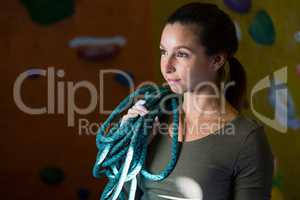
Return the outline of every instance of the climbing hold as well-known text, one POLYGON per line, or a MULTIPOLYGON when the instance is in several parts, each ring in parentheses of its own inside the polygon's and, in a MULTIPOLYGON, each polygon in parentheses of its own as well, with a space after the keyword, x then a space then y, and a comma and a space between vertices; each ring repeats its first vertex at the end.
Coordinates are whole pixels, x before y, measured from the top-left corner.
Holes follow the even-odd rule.
POLYGON ((57 185, 63 181, 64 179, 64 173, 60 168, 56 167, 44 167, 40 172, 40 177, 43 182, 48 185, 52 186, 57 185))
POLYGON ((283 199, 282 188, 283 176, 281 174, 277 173, 273 178, 272 187, 272 200, 283 200, 284 198, 283 199))
POLYGON ((294 35, 294 39, 295 37, 296 42, 300 43, 300 31, 296 32, 294 35))
POLYGON ((86 188, 82 188, 84 187, 80 188, 79 188, 77 192, 77 196, 78 196, 80 200, 87 200, 88 199, 90 195, 90 191, 86 188))
POLYGON ((255 17, 251 23, 249 29, 249 33, 253 39, 253 40, 259 44, 266 45, 270 45, 274 43, 275 41, 275 29, 271 18, 266 11, 262 10, 259 10, 261 11, 258 11, 255 17))
POLYGON ((299 129, 300 127, 300 120, 297 115, 296 113, 296 109, 291 95, 289 92, 288 88, 285 86, 286 93, 278 93, 277 89, 278 90, 281 89, 280 86, 276 86, 274 82, 273 80, 270 88, 269 91, 269 96, 268 98, 270 103, 273 107, 275 109, 275 113, 278 112, 278 118, 279 122, 282 126, 291 128, 295 130, 299 129), (287 95, 286 97, 283 95, 287 95), (286 115, 285 113, 287 113, 287 117, 286 115))
POLYGON ((111 59, 118 55, 121 49, 126 43, 126 41, 124 37, 120 36, 117 36, 113 37, 79 37, 72 39, 69 43, 69 47, 72 48, 76 48, 77 50, 77 54, 80 58, 91 61, 95 61, 102 60, 111 59))
POLYGON ((250 10, 251 6, 251 0, 224 0, 225 5, 227 6, 234 11, 240 13, 246 13, 250 10))
POLYGON ((297 73, 300 77, 300 64, 298 64, 296 68, 297 73))
POLYGON ((34 68, 33 69, 29 69, 26 71, 27 75, 27 78, 30 79, 36 79, 41 77, 44 73, 42 69, 38 69, 34 68))
POLYGON ((55 23, 64 19, 65 18, 73 15, 75 5, 74 0, 24 0, 20 0, 23 5, 25 6, 28 11, 30 16, 33 21, 42 25, 47 25, 55 23))

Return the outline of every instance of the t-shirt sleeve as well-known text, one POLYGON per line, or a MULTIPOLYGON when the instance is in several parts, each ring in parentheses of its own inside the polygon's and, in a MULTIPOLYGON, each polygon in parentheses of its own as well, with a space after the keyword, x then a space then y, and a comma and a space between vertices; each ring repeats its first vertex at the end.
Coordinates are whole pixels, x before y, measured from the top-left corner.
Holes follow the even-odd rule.
POLYGON ((264 200, 271 200, 272 181, 274 166, 274 161, 272 152, 262 125, 249 133, 245 139, 242 145, 235 164, 234 171, 234 185, 233 190, 234 196, 234 200, 251 200, 255 199, 264 200))

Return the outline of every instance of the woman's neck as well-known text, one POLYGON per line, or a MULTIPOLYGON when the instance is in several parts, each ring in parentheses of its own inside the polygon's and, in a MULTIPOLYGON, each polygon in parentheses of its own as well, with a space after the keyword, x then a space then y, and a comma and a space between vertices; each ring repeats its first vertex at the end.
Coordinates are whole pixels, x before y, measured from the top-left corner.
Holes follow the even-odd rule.
POLYGON ((190 141, 201 138, 210 134, 223 127, 226 123, 231 121, 237 117, 238 111, 226 101, 224 96, 216 97, 218 96, 213 97, 212 95, 206 94, 196 94, 189 92, 185 92, 182 107, 183 115, 179 115, 184 118, 180 119, 181 126, 185 127, 183 132, 178 135, 180 141, 184 140, 186 141, 190 141), (210 127, 208 130, 199 128, 199 126, 205 124, 210 127))
POLYGON ((225 108, 222 107, 224 107, 226 102, 222 101, 222 97, 217 97, 215 94, 214 96, 210 94, 204 93, 200 94, 196 94, 192 92, 186 92, 185 94, 184 92, 183 100, 182 109, 185 114, 186 115, 192 118, 195 118, 207 116, 213 116, 220 115, 225 108))
POLYGON ((187 117, 190 118, 222 117, 229 115, 227 114, 234 115, 238 113, 238 112, 230 103, 226 101, 225 96, 220 93, 217 94, 212 92, 213 91, 206 88, 205 89, 197 93, 193 91, 184 92, 182 106, 182 110, 187 117))

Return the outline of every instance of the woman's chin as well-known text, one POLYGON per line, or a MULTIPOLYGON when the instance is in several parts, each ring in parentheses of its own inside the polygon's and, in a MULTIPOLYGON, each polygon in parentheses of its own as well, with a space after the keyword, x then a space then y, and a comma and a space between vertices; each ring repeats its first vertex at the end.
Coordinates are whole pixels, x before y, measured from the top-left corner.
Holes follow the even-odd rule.
POLYGON ((171 91, 177 94, 183 94, 184 92, 183 87, 177 84, 169 84, 171 91))

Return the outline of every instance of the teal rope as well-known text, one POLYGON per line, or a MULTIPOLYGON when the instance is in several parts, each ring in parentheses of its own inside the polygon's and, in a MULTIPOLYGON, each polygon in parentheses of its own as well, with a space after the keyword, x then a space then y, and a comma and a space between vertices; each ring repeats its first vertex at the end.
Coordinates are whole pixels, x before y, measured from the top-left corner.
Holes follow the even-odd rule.
POLYGON ((177 96, 167 87, 159 87, 159 90, 149 84, 128 95, 116 108, 99 129, 96 138, 96 144, 99 151, 96 160, 93 170, 94 177, 99 178, 103 177, 104 175, 108 178, 108 182, 105 187, 101 195, 101 200, 115 200, 119 197, 121 199, 125 199, 124 194, 122 190, 124 183, 130 181, 131 183, 129 194, 129 200, 134 200, 137 186, 137 176, 139 173, 146 179, 154 181, 160 181, 166 178, 171 173, 175 166, 179 155, 178 131, 179 115, 178 106, 179 104, 177 96), (166 167, 158 174, 152 174, 145 169, 145 162, 149 137, 153 127, 151 126, 145 130, 144 123, 145 121, 153 124, 155 117, 162 114, 161 105, 162 99, 168 95, 172 95, 171 102, 174 123, 173 124, 173 136, 172 143, 171 158, 166 167), (116 123, 108 132, 106 131, 113 121, 124 109, 128 102, 133 102, 134 98, 144 94, 145 106, 150 112, 143 117, 139 116, 126 120, 120 128, 120 122, 116 123))

